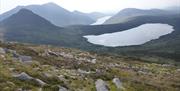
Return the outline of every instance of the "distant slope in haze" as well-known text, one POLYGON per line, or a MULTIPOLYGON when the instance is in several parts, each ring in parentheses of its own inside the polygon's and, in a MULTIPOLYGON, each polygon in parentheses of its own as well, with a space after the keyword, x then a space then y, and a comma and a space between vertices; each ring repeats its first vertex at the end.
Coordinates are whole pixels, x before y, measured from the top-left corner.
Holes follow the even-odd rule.
POLYGON ((109 15, 98 12, 91 12, 93 13, 88 13, 88 16, 95 20, 96 20, 103 17, 104 17, 109 15))
POLYGON ((168 15, 170 12, 171 14, 171 12, 163 10, 157 9, 144 10, 133 8, 127 8, 120 11, 120 12, 113 16, 104 23, 105 24, 113 24, 127 22, 131 20, 131 18, 139 16, 149 15, 154 16, 164 15, 168 15))
POLYGON ((98 19, 97 20, 96 22, 91 24, 92 25, 101 25, 107 20, 113 16, 106 16, 98 19))
POLYGON ((48 4, 39 5, 35 5, 23 6, 19 6, 11 10, 0 15, 0 21, 2 21, 2 20, 7 18, 16 13, 21 9, 24 8, 28 9, 32 11, 36 14, 37 14, 42 17, 46 19, 54 24, 58 26, 62 26, 77 25, 88 25, 94 22, 94 20, 87 16, 83 16, 81 15, 75 14, 57 5, 53 3, 46 3, 48 4))
POLYGON ((58 39, 62 39, 60 38, 64 36, 59 36, 57 35, 64 33, 62 32, 63 28, 59 27, 56 26, 51 23, 50 22, 29 10, 25 9, 21 9, 18 13, 14 14, 8 18, 0 22, 0 33, 3 33, 3 39, 6 41, 13 41, 29 43, 37 43, 52 44, 58 39))

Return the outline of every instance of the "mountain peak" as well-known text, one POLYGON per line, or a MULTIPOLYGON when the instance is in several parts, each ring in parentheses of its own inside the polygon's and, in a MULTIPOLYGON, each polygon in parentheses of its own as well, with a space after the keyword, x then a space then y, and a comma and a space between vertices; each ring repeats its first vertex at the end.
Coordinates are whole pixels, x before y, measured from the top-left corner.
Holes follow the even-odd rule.
MULTIPOLYGON (((5 19, 6 19, 14 14, 16 14, 20 9, 25 8, 30 10, 34 13, 46 19, 54 24, 54 25, 61 26, 78 25, 86 25, 90 24, 94 22, 93 18, 92 20, 88 15, 83 15, 83 16, 80 14, 75 14, 72 12, 71 12, 60 6, 55 3, 49 2, 51 3, 48 3, 40 5, 36 5, 20 6, 19 8, 17 7, 9 11, 4 13, 1 15, 0 16, 1 17, 0 20, 1 21, 5 19)), ((22 17, 24 17, 23 14, 22 17)))
POLYGON ((24 8, 20 9, 18 13, 34 13, 32 11, 24 8))
POLYGON ((46 9, 54 11, 54 10, 58 11, 55 13, 70 13, 70 11, 69 11, 55 3, 51 2, 47 3, 46 3, 42 5, 41 6, 46 9))
POLYGON ((75 13, 83 13, 77 10, 72 11, 75 13))
POLYGON ((129 12, 127 13, 132 12, 140 12, 145 10, 134 8, 126 8, 122 10, 118 13, 124 13, 129 12))
POLYGON ((38 15, 37 15, 30 10, 26 9, 22 8, 24 9, 20 9, 19 11, 8 18, 2 21, 3 24, 7 25, 11 25, 16 26, 16 25, 18 26, 22 25, 31 26, 42 26, 40 27, 48 25, 49 27, 49 25, 53 26, 55 26, 50 23, 50 22, 38 15))
POLYGON ((50 2, 48 3, 43 4, 43 6, 56 6, 61 7, 55 3, 51 2, 50 2))

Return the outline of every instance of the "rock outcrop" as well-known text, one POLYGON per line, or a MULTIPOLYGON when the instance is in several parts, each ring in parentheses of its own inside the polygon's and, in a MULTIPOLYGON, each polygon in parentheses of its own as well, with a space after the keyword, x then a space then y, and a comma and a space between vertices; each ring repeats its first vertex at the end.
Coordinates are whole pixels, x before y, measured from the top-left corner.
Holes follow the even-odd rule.
POLYGON ((30 80, 34 79, 33 78, 24 72, 21 73, 17 75, 14 75, 12 76, 20 80, 26 80, 24 81, 30 80))
POLYGON ((98 79, 95 83, 96 87, 96 91, 109 91, 109 89, 106 82, 105 83, 102 79, 98 79))
POLYGON ((35 82, 39 85, 42 86, 46 85, 46 83, 39 79, 35 78, 32 77, 27 74, 28 73, 23 72, 17 75, 14 75, 12 76, 20 80, 27 81, 31 80, 35 82))
POLYGON ((4 49, 2 48, 0 48, 0 54, 5 54, 6 53, 4 49))
POLYGON ((32 57, 30 56, 24 56, 20 55, 19 58, 20 61, 23 62, 32 62, 32 57))
POLYGON ((67 88, 60 86, 59 87, 59 91, 68 91, 67 88))
POLYGON ((34 81, 36 81, 38 85, 42 86, 46 85, 46 83, 39 79, 34 79, 34 81))
POLYGON ((119 78, 114 78, 112 81, 116 86, 118 89, 123 89, 122 83, 119 78))

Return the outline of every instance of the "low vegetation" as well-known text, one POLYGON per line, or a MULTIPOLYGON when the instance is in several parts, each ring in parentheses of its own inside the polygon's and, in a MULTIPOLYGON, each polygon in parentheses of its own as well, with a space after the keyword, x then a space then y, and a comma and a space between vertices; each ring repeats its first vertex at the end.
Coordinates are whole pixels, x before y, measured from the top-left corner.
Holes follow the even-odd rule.
POLYGON ((25 91, 23 90, 32 91, 58 91, 61 87, 65 88, 69 91, 96 91, 96 86, 95 82, 99 79, 101 79, 106 82, 109 89, 109 91, 180 91, 180 67, 176 65, 170 64, 162 64, 146 62, 135 58, 123 56, 99 54, 87 52, 79 50, 68 48, 63 48, 51 46, 39 45, 24 44, 12 43, 0 43, 0 47, 3 49, 0 52, 0 91, 25 91), (22 80, 19 76, 19 78, 14 75, 18 75, 24 72, 29 76, 34 78, 30 80, 22 80), (114 83, 112 82, 113 78, 119 78, 122 84, 122 89, 118 89, 114 83), (14 55, 20 55, 32 57, 32 60, 20 61, 18 57, 14 55), (38 79, 45 83, 43 85, 34 80, 34 79, 38 79))

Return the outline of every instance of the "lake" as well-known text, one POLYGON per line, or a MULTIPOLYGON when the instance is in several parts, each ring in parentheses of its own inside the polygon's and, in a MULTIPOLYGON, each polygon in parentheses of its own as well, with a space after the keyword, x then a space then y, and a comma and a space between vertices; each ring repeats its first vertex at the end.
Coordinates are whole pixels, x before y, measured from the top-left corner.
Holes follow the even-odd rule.
POLYGON ((173 26, 167 24, 155 23, 151 23, 147 24, 144 24, 135 28, 133 28, 131 29, 118 32, 111 33, 107 33, 99 35, 90 35, 82 36, 88 39, 87 40, 87 41, 93 44, 106 46, 109 47, 127 46, 134 45, 140 45, 145 43, 154 39, 158 39, 160 37, 164 35, 166 35, 174 31, 173 26))
POLYGON ((101 25, 102 24, 107 20, 113 16, 107 16, 97 19, 98 20, 94 23, 90 25, 101 25))

